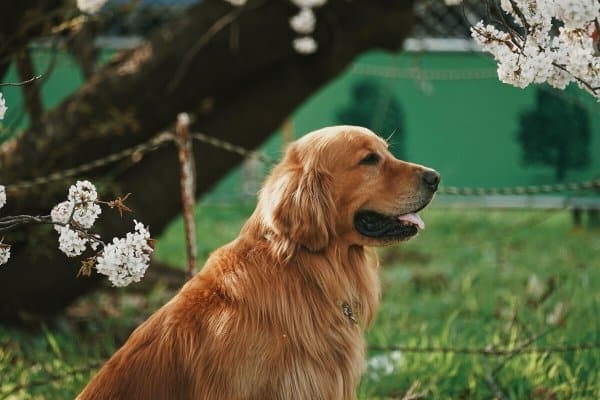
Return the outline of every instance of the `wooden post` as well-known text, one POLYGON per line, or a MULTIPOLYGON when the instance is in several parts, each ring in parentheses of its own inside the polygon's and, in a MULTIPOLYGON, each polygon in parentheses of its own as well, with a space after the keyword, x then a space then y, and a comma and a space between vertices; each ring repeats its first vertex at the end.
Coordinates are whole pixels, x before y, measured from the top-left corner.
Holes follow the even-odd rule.
POLYGON ((189 132, 190 119, 187 113, 181 113, 177 115, 176 132, 176 141, 178 148, 178 154, 180 166, 181 197, 186 243, 187 267, 187 276, 189 280, 195 275, 196 271, 197 256, 196 233, 194 215, 195 193, 195 174, 194 161, 192 149, 192 141, 189 132))

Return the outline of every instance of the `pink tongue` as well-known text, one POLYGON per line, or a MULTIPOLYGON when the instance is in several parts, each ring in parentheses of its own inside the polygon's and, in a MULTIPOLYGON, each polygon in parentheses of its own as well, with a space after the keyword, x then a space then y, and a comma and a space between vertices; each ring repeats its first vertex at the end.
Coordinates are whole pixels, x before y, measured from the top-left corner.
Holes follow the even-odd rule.
POLYGON ((425 224, 424 222, 418 214, 414 213, 410 213, 408 214, 402 215, 398 217, 398 220, 411 223, 415 225, 420 229, 425 229, 425 224))

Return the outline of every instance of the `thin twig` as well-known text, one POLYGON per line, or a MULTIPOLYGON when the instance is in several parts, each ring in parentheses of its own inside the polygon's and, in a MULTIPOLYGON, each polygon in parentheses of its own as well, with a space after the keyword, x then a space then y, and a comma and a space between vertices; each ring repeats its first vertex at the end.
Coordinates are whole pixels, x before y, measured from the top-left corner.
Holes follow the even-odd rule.
POLYGON ((12 230, 20 226, 36 223, 39 224, 46 224, 63 226, 67 226, 84 236, 86 239, 97 242, 104 247, 107 245, 103 241, 80 226, 77 222, 73 220, 73 217, 76 206, 74 206, 70 216, 68 222, 62 222, 52 221, 51 215, 41 215, 37 216, 29 215, 25 215, 7 216, 0 219, 0 232, 4 232, 12 230))
POLYGON ((530 27, 529 23, 520 9, 514 0, 509 0, 511 4, 511 6, 515 13, 518 17, 521 23, 528 33, 530 31, 530 27))
MULTIPOLYGON (((511 36, 516 35, 520 40, 525 41, 525 37, 519 32, 510 25, 506 18, 505 14, 500 6, 497 2, 493 1, 490 2, 495 6, 495 7, 497 14, 501 17, 501 21, 496 19, 497 22, 504 28, 508 31, 511 36)), ((489 6, 489 2, 491 1, 487 0, 488 8, 489 6)))
POLYGON ((505 365, 517 355, 523 352, 527 348, 528 348, 534 343, 543 337, 547 335, 556 329, 555 327, 551 326, 538 334, 531 337, 516 348, 512 354, 508 354, 506 358, 494 369, 492 373, 492 377, 494 377, 503 369, 505 365))
POLYGON ((199 39, 195 44, 185 55, 178 67, 167 88, 167 92, 173 92, 176 87, 181 81, 185 73, 188 69, 193 59, 200 50, 209 43, 210 40, 218 33, 237 19, 242 12, 244 7, 235 7, 234 9, 217 20, 199 39))
POLYGON ((415 380, 409 389, 404 395, 401 400, 417 400, 422 399, 426 397, 429 391, 426 389, 422 391, 418 392, 416 392, 419 387, 421 382, 419 380, 415 380))
POLYGON ((24 81, 18 82, 14 82, 0 83, 0 87, 5 86, 23 86, 28 84, 41 78, 42 78, 43 75, 36 75, 29 79, 24 81))
POLYGON ((43 224, 48 223, 52 223, 50 215, 39 216, 23 215, 17 215, 15 216, 7 216, 0 219, 0 232, 3 232, 14 229, 16 227, 28 224, 37 223, 43 224))
POLYGON ((507 364, 511 360, 518 355, 523 353, 525 349, 529 348, 532 344, 544 336, 545 336, 556 329, 555 327, 549 327, 538 334, 530 337, 516 348, 514 350, 511 354, 507 354, 505 359, 504 359, 491 371, 487 362, 484 363, 484 367, 486 371, 483 377, 486 383, 494 393, 497 398, 501 400, 506 400, 508 398, 497 379, 499 373, 507 364))
POLYGON ((489 366, 486 364, 485 368, 486 372, 483 376, 484 380, 491 390, 493 391, 496 398, 502 400, 507 400, 508 398, 498 383, 494 374, 489 372, 489 366))
POLYGON ((598 90, 600 90, 600 87, 595 87, 591 85, 591 84, 575 75, 571 72, 565 67, 555 62, 552 62, 552 65, 558 68, 572 76, 575 80, 583 85, 595 95, 596 95, 598 90))

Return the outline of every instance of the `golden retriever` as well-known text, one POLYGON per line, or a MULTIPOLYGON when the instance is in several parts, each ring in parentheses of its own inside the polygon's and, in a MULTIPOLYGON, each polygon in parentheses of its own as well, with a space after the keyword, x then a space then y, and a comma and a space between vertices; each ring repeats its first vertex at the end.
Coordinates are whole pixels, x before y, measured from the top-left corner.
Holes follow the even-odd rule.
POLYGON ((366 246, 387 245, 412 238, 424 225, 417 213, 431 201, 439 181, 438 173, 422 166, 397 160, 388 150, 387 143, 368 129, 354 126, 335 126, 312 132, 289 146, 282 160, 271 172, 260 191, 258 205, 236 239, 213 253, 200 273, 184 285, 178 294, 132 333, 129 339, 106 363, 78 397, 82 400, 101 399, 210 399, 245 400, 286 399, 327 400, 354 399, 364 365, 364 330, 374 318, 380 297, 377 257, 366 246))

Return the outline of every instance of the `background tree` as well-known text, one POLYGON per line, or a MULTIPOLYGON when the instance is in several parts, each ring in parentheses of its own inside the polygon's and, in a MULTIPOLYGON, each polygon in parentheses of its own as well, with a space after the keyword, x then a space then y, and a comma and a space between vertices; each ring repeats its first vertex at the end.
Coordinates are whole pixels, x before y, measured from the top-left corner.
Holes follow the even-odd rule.
MULTIPOLYGON (((336 76, 362 52, 376 48, 398 51, 413 25, 413 2, 409 0, 331 0, 315 11, 317 23, 313 35, 319 49, 311 55, 298 54, 291 45, 297 34, 289 27, 289 19, 300 10, 289 1, 250 0, 244 7, 235 7, 222 0, 203 0, 163 25, 138 47, 118 54, 104 66, 91 70, 92 74, 78 90, 54 108, 39 116, 38 129, 30 129, 0 146, 0 182, 6 185, 75 166, 146 141, 162 130, 171 128, 179 112, 189 112, 194 121, 192 128, 252 149, 258 146, 274 132, 290 113, 313 93, 336 76)), ((14 318, 24 313, 45 313, 59 310, 79 295, 95 287, 98 279, 76 278, 79 263, 66 261, 57 250, 55 240, 49 227, 30 226, 6 238, 13 244, 11 262, 0 270, 0 319, 14 318)), ((96 170, 84 177, 99 183, 99 191, 105 196, 133 193, 128 203, 137 217, 149 226, 156 237, 180 211, 177 155, 173 148, 164 147, 145 156, 136 164, 129 160, 96 170)), ((242 160, 242 156, 196 143, 197 196, 202 194, 242 160)), ((8 193, 10 200, 2 210, 9 215, 45 213, 63 197, 67 186, 66 182, 8 193)), ((30 0, 26 2, 7 2, 0 13, 0 27, 11 25, 11 20, 31 15, 58 15, 57 21, 71 20, 76 10, 72 1, 30 0)), ((33 40, 52 31, 47 23, 36 29, 12 31, 6 35, 19 37, 14 46, 0 49, 9 58, 33 40)), ((108 213, 98 228, 100 235, 119 236, 128 222, 108 213)))
POLYGON ((374 80, 365 79, 358 82, 353 85, 351 94, 352 102, 337 112, 337 123, 342 124, 365 126, 385 137, 392 136, 390 149, 395 156, 401 158, 404 156, 403 138, 404 138, 404 118, 403 111, 398 99, 394 95, 391 89, 374 80))
POLYGON ((590 138, 589 116, 587 110, 573 101, 566 101, 554 92, 547 90, 538 89, 536 93, 536 105, 535 109, 522 114, 520 120, 520 129, 518 133, 518 138, 522 151, 522 162, 526 165, 540 165, 553 167, 556 181, 563 181, 568 170, 585 168, 590 162, 589 144, 590 138))

